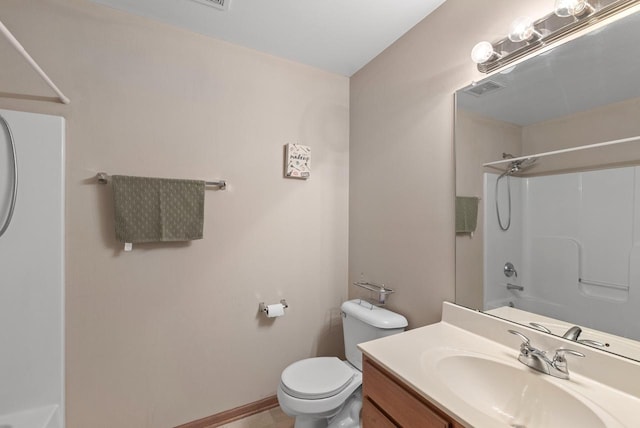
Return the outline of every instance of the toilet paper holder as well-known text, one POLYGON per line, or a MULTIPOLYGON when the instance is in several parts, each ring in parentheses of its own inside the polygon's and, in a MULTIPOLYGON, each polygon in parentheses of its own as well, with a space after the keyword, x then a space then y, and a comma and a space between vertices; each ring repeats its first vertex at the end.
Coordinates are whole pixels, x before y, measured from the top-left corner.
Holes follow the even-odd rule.
MULTIPOLYGON (((268 311, 267 306, 264 302, 260 302, 259 305, 259 312, 266 314, 264 315, 268 314, 268 311)), ((281 299, 280 302, 286 310, 288 307, 288 305, 285 299, 281 299)))

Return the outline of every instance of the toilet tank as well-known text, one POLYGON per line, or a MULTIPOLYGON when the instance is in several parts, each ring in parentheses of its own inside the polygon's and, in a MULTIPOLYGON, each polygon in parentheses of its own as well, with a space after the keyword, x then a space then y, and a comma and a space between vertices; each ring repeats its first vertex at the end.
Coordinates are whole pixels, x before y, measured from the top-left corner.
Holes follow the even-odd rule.
POLYGON ((365 301, 358 299, 343 302, 341 309, 343 316, 343 327, 346 359, 355 367, 362 371, 362 354, 357 347, 358 344, 399 333, 405 330, 408 324, 405 317, 389 310, 372 305, 365 301))

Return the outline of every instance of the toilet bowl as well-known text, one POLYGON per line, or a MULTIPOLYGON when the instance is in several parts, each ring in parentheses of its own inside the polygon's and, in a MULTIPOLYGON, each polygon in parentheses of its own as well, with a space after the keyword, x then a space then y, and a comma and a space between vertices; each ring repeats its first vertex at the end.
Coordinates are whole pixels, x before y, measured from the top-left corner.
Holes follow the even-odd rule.
MULTIPOLYGON (((277 394, 280 406, 285 413, 296 417, 295 428, 317 428, 330 426, 328 421, 338 414, 349 401, 350 397, 362 386, 362 373, 350 364, 335 357, 319 357, 302 360, 292 364, 283 371, 277 394)), ((343 424, 339 427, 350 428, 352 426, 343 424)), ((358 426, 358 421, 354 422, 353 428, 358 426)))
POLYGON ((362 354, 357 348, 357 344, 404 331, 407 321, 403 316, 357 299, 343 303, 342 307, 345 342, 347 361, 342 361, 335 357, 318 357, 305 359, 292 363, 282 373, 277 395, 281 409, 288 415, 295 417, 295 428, 358 428, 360 423, 360 412, 362 405, 362 354))

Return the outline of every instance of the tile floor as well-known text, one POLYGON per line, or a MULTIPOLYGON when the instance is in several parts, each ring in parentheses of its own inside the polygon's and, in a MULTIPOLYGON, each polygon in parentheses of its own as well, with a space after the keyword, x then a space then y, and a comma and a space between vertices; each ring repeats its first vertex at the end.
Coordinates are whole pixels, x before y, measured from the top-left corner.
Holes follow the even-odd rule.
POLYGON ((219 428, 294 428, 294 419, 283 413, 279 407, 262 412, 234 422, 220 426, 219 428))

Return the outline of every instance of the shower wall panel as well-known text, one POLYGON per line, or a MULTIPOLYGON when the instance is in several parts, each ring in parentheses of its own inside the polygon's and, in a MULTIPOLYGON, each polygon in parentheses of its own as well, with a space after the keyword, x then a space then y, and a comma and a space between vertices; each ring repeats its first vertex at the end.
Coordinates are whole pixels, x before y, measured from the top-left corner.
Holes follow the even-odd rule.
MULTIPOLYGON (((18 165, 18 191, 13 218, 4 236, 0 237, 0 415, 44 406, 57 405, 64 410, 64 360, 63 356, 64 294, 63 268, 64 246, 64 119, 60 117, 4 110, 0 110, 0 114, 7 120, 15 139, 18 165)), ((8 134, 0 129, 0 222, 5 219, 11 185, 11 172, 13 167, 8 160, 9 151, 8 134)), ((62 414, 57 426, 63 426, 62 414)))
POLYGON ((535 301, 552 303, 533 311, 552 317, 640 340, 640 327, 632 319, 640 310, 640 301, 632 291, 640 286, 638 271, 639 250, 638 231, 640 227, 640 212, 638 208, 639 167, 620 168, 527 178, 523 200, 523 263, 525 292, 523 296, 535 301))

